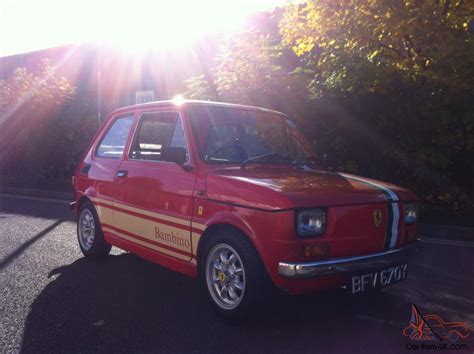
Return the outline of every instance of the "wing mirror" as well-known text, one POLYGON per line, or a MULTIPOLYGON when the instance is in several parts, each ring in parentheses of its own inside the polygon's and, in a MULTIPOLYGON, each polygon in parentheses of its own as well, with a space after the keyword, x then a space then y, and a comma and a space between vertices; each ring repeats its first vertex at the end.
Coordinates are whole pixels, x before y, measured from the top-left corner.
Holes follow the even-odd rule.
POLYGON ((162 148, 161 153, 162 160, 165 161, 169 162, 173 162, 181 166, 186 171, 190 170, 190 166, 185 165, 186 159, 186 150, 182 147, 165 147, 167 148, 162 148))

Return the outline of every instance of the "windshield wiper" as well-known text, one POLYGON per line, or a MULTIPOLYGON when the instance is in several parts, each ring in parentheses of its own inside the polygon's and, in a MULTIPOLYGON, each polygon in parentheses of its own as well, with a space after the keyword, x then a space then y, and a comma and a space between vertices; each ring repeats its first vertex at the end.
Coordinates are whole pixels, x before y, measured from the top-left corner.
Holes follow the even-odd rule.
POLYGON ((276 153, 269 153, 261 155, 251 157, 243 161, 241 165, 241 169, 244 169, 247 164, 253 162, 270 157, 277 157, 283 160, 288 161, 289 161, 289 158, 276 153))
POLYGON ((299 160, 293 160, 292 163, 293 166, 312 165, 317 165, 321 167, 325 166, 324 165, 317 156, 308 156, 304 158, 299 160))

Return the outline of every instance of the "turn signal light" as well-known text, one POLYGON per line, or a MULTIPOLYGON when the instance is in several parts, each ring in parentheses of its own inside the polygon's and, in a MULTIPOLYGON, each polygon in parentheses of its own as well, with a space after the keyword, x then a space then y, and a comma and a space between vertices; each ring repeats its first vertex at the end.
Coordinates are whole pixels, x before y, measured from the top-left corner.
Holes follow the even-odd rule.
POLYGON ((329 258, 330 254, 330 246, 327 244, 314 244, 312 245, 304 245, 303 248, 303 256, 306 257, 329 258))

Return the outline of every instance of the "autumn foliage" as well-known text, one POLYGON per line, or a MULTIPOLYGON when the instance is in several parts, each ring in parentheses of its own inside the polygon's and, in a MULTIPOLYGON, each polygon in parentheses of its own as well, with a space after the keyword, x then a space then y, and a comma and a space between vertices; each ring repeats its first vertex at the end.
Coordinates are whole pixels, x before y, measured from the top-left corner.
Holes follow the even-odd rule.
MULTIPOLYGON (((84 112, 84 105, 78 102, 75 85, 71 80, 57 73, 58 67, 45 59, 39 62, 37 66, 29 69, 20 67, 16 69, 4 80, 0 80, 0 186, 39 187, 56 190, 67 189, 70 185, 70 177, 80 155, 98 126, 95 119, 81 119, 81 112, 84 112)), ((89 117, 95 117, 89 113, 89 117)))

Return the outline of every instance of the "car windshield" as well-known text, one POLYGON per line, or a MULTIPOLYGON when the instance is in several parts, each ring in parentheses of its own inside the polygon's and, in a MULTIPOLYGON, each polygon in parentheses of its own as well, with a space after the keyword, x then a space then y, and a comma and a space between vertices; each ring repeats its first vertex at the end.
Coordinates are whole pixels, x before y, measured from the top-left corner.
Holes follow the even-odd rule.
POLYGON ((273 112, 231 107, 207 106, 191 106, 189 112, 193 133, 198 146, 201 159, 207 163, 230 163, 235 164, 253 161, 260 163, 271 162, 280 162, 285 163, 307 160, 314 155, 310 146, 301 133, 290 120, 283 115, 273 112))

